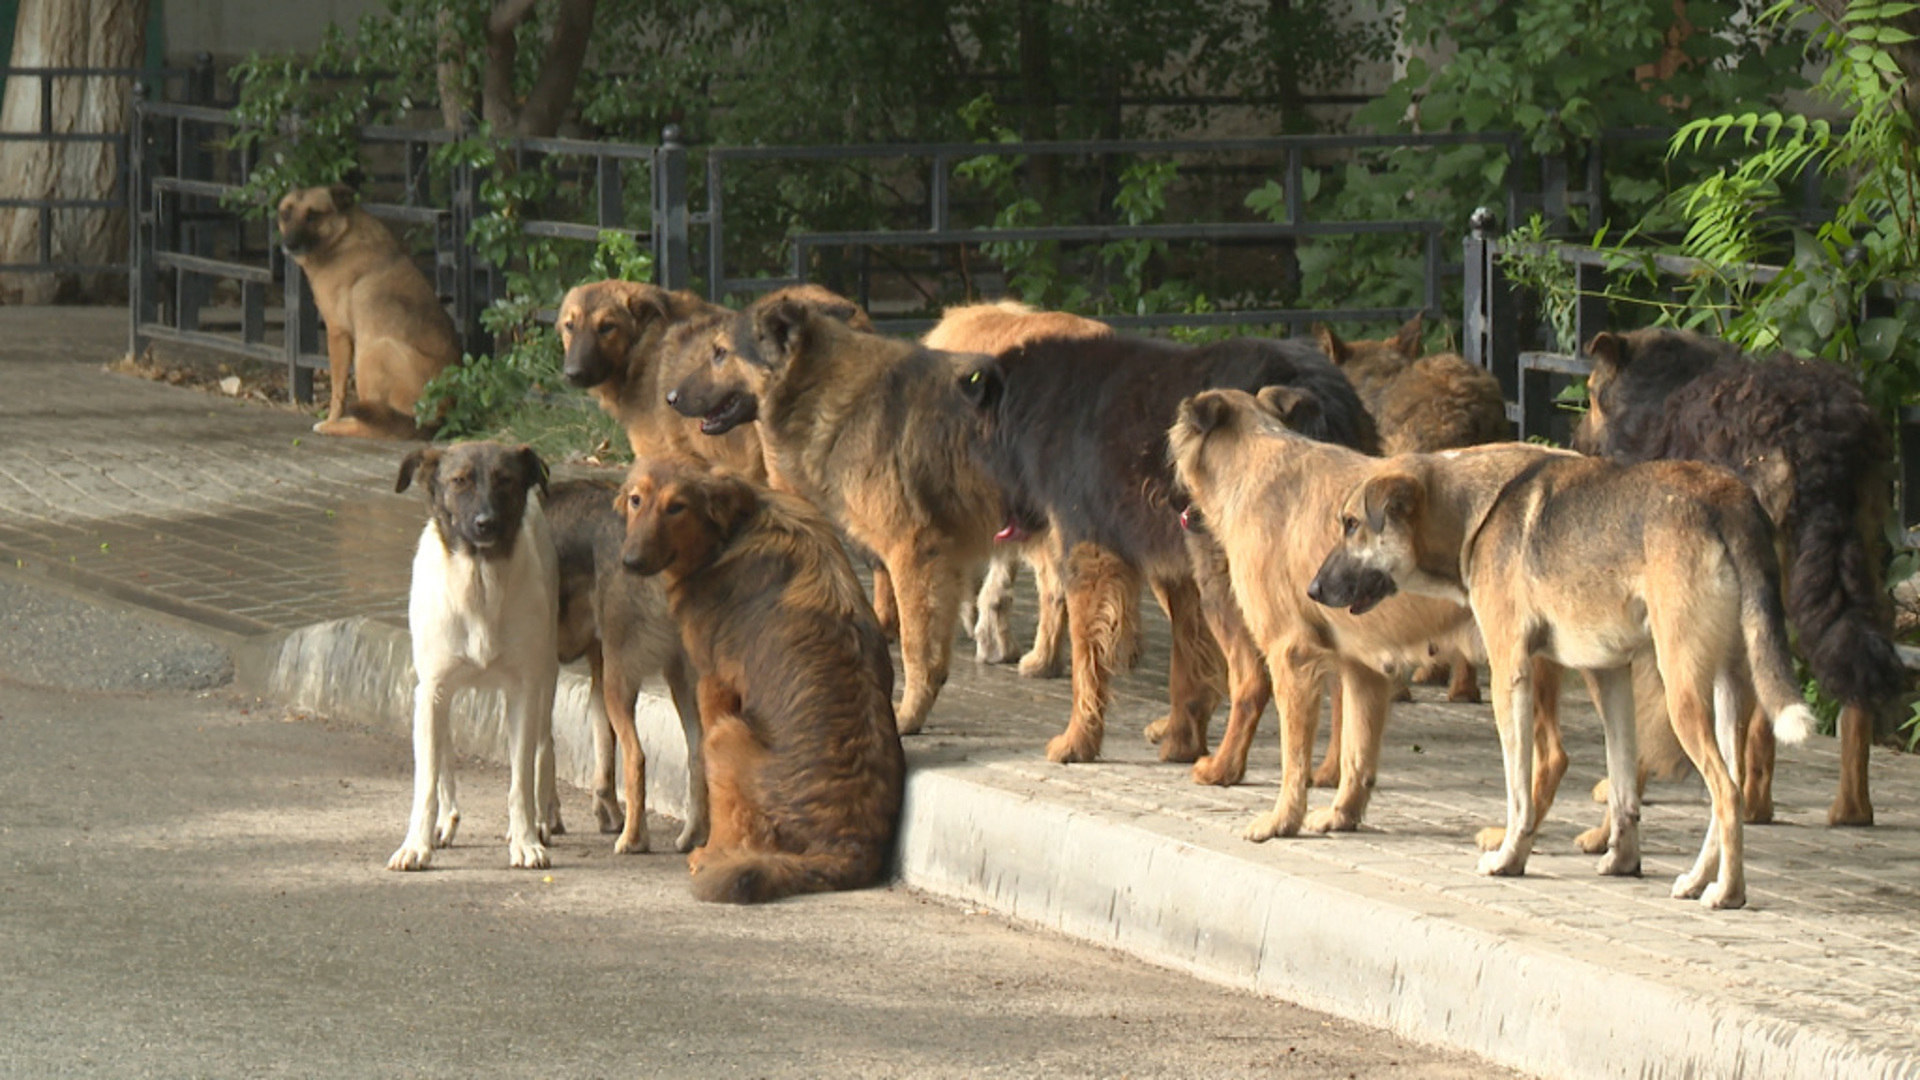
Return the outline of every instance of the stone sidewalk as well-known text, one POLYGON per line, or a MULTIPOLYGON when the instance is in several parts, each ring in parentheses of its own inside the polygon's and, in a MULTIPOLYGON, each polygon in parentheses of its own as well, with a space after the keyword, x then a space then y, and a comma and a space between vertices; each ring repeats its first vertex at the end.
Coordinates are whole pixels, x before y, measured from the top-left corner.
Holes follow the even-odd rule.
MULTIPOLYGON (((907 883, 1098 941, 1210 979, 1256 989, 1552 1077, 1920 1077, 1920 759, 1876 750, 1872 771, 1878 827, 1833 831, 1823 824, 1838 765, 1834 740, 1783 750, 1776 789, 1780 824, 1748 830, 1749 909, 1715 914, 1666 895, 1697 849, 1708 812, 1698 786, 1656 787, 1644 818, 1645 878, 1601 880, 1570 840, 1599 813, 1584 793, 1603 770, 1596 723, 1570 694, 1567 729, 1573 766, 1525 879, 1478 877, 1471 834, 1503 813, 1498 744, 1487 707, 1444 704, 1431 689, 1395 712, 1366 829, 1355 834, 1248 845, 1238 832, 1277 792, 1277 740, 1268 714, 1245 785, 1220 790, 1190 784, 1184 769, 1159 764, 1136 733, 1164 708, 1165 628, 1153 626, 1141 664, 1116 695, 1105 761, 1091 766, 1050 766, 1039 749, 1067 717, 1068 687, 960 662, 924 734, 908 740, 912 774, 899 866, 907 883)), ((0 309, 0 570, 216 630, 242 658, 242 677, 299 705, 405 731, 409 687, 404 628, 407 561, 425 511, 416 497, 391 494, 400 448, 318 439, 299 415, 105 373, 101 366, 124 350, 125 316, 119 311, 0 309)), ((677 727, 658 701, 644 709, 656 809, 678 806, 677 727)), ((585 777, 584 679, 568 678, 557 717, 563 769, 585 777)), ((472 751, 498 742, 497 719, 472 710, 472 751)))

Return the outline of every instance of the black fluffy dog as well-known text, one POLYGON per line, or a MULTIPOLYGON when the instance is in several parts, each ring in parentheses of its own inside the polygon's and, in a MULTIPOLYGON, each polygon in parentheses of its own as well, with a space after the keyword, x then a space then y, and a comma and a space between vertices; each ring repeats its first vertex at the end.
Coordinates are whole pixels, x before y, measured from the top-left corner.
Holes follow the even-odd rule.
MULTIPOLYGON (((1573 441, 1580 451, 1632 461, 1680 457, 1711 462, 1735 471, 1753 488, 1779 532, 1788 619, 1799 650, 1822 687, 1841 701, 1842 777, 1828 818, 1832 825, 1871 825, 1873 818, 1866 775, 1875 708, 1902 690, 1904 675, 1890 636, 1891 615, 1883 584, 1883 532, 1891 509, 1891 439, 1881 417, 1870 407, 1853 375, 1829 363, 1782 356, 1761 361, 1725 342, 1682 330, 1648 329, 1624 334, 1601 333, 1587 347, 1595 366, 1589 382, 1590 408, 1573 441)), ((1750 755, 1747 798, 1750 821, 1770 820, 1773 744, 1765 725, 1758 726, 1750 755)))
POLYGON ((1182 530, 1184 500, 1176 491, 1165 438, 1181 400, 1204 389, 1289 386, 1315 398, 1320 409, 1306 434, 1372 452, 1378 434, 1348 381, 1310 341, 1241 338, 1199 346, 1122 336, 1102 339, 1041 339, 978 362, 961 376, 962 390, 981 412, 980 457, 1002 492, 1010 516, 1009 535, 1043 523, 1055 529, 1063 552, 1072 654, 1073 707, 1068 729, 1049 743, 1048 758, 1058 762, 1090 761, 1100 754, 1113 672, 1122 665, 1137 632, 1139 585, 1149 583, 1172 624, 1171 713, 1147 729, 1165 761, 1193 761, 1207 750, 1207 724, 1220 695, 1223 645, 1236 715, 1250 709, 1255 719, 1268 698, 1264 660, 1242 624, 1225 572, 1226 558, 1203 532, 1182 530))

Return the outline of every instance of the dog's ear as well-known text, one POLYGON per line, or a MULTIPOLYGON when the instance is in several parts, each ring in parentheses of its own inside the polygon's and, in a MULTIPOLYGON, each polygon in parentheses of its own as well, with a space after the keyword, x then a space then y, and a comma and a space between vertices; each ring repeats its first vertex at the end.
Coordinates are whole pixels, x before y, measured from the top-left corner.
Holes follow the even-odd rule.
POLYGON ((1002 374, 989 359, 973 367, 959 377, 959 388, 962 395, 975 409, 984 411, 993 408, 999 400, 1004 390, 1004 380, 1002 374))
POLYGON ((357 193, 353 187, 343 183, 337 183, 329 186, 329 195, 335 209, 342 212, 352 209, 357 201, 357 193))
POLYGON ((625 291, 624 305, 638 327, 644 327, 655 319, 671 321, 673 317, 670 307, 671 301, 669 295, 656 287, 635 283, 625 291))
POLYGON ((1259 389, 1256 398, 1261 408, 1291 428, 1301 430, 1319 420, 1322 414, 1321 402, 1314 394, 1301 388, 1283 385, 1270 385, 1259 389))
POLYGON ((1312 332, 1321 349, 1330 360, 1337 365, 1342 364, 1349 358, 1350 352, 1343 341, 1326 324, 1317 322, 1312 325, 1312 332))
POLYGON ((731 538, 754 513, 759 503, 758 493, 747 481, 725 470, 716 469, 710 472, 706 490, 707 513, 721 539, 731 538))
POLYGON ((1617 370, 1627 368, 1631 354, 1625 338, 1621 335, 1604 331, 1595 335, 1586 346, 1586 353, 1596 361, 1606 363, 1617 370))
POLYGON ((1225 394, 1211 392, 1204 392, 1185 399, 1179 407, 1179 413, 1196 433, 1203 435, 1211 434, 1229 422, 1233 412, 1233 406, 1225 394))
POLYGON ((409 453, 401 463, 395 488, 395 493, 402 493, 408 490, 417 475, 423 485, 430 483, 441 457, 441 448, 433 446, 424 446, 409 453))
POLYGON ((1392 346, 1400 355, 1409 360, 1417 359, 1421 353, 1424 313, 1417 313, 1402 325, 1392 342, 1392 346))
POLYGON ((754 337, 765 345, 763 355, 768 359, 778 358, 778 363, 785 364, 803 347, 811 311, 806 303, 789 298, 782 298, 767 305, 756 312, 753 318, 754 337))
POLYGON ((515 450, 523 470, 529 481, 529 488, 537 486, 543 499, 549 494, 550 469, 531 446, 523 444, 515 450))
POLYGON ((1405 521, 1416 515, 1424 504, 1425 488, 1418 478, 1408 473, 1396 472, 1376 476, 1365 483, 1363 490, 1366 519, 1369 530, 1376 534, 1383 532, 1389 520, 1405 521))

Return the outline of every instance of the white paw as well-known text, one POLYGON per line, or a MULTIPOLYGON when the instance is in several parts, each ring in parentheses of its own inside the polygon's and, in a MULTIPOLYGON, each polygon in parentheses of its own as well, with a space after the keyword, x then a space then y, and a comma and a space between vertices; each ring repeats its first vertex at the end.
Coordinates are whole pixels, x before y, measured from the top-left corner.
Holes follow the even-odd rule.
POLYGON ((1524 876, 1527 857, 1516 850, 1511 851, 1503 848, 1483 854, 1478 862, 1477 873, 1488 876, 1524 876))
POLYGON ((616 842, 614 850, 618 854, 645 853, 650 850, 650 841, 647 831, 643 828, 634 831, 634 835, 629 836, 624 833, 616 842))
POLYGON ((1704 874, 1699 875, 1689 872, 1676 877, 1670 893, 1672 899, 1692 899, 1702 897, 1707 887, 1707 880, 1704 874))
POLYGON ((437 818, 434 834, 434 846, 442 848, 451 847, 458 829, 460 818, 459 812, 455 809, 444 812, 437 818))
POLYGON ((1732 888, 1722 881, 1717 880, 1700 894, 1699 902, 1706 908, 1715 910, 1736 909, 1743 907, 1745 902, 1744 890, 1732 888))
POLYGON ((701 830, 694 822, 688 822, 676 837, 675 844, 675 850, 683 854, 691 851, 699 844, 701 830))
POLYGON ((432 847, 409 843, 403 845, 391 855, 386 867, 392 871, 416 871, 425 869, 429 866, 432 855, 432 847))
POLYGON ((1597 872, 1604 876, 1639 876, 1641 872, 1641 859, 1637 852, 1628 853, 1616 848, 1608 850, 1598 861, 1597 872))
POLYGON ((1299 829, 1298 821, 1289 823, 1284 814, 1273 812, 1258 817, 1243 830, 1243 838, 1252 842, 1259 843, 1278 837, 1295 835, 1299 829))
POLYGON ((543 844, 530 840, 509 842, 510 868, 545 869, 551 866, 547 848, 543 844))

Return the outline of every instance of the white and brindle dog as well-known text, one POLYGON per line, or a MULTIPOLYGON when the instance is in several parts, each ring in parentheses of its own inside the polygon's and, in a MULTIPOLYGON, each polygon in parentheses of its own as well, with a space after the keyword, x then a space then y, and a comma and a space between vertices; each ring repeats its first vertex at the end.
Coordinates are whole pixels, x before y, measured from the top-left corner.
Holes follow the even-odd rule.
POLYGON ((1544 656, 1587 673, 1605 732, 1609 791, 1609 843, 1599 872, 1632 875, 1640 872, 1632 662, 1651 655, 1663 678, 1672 729, 1709 786, 1713 819, 1696 863, 1674 882, 1672 894, 1717 909, 1745 904, 1741 786, 1746 716, 1756 695, 1780 742, 1799 742, 1813 722, 1795 681, 1786 639, 1771 525, 1751 491, 1731 472, 1695 462, 1664 461, 1628 466, 1512 443, 1384 459, 1351 493, 1340 513, 1342 536, 1308 589, 1311 598, 1359 613, 1398 590, 1468 602, 1485 640, 1507 779, 1508 824, 1501 847, 1482 856, 1482 874, 1523 874, 1539 821, 1531 796, 1532 724, 1514 722, 1532 711, 1531 656, 1544 656))
POLYGON ((548 470, 533 450, 484 441, 414 450, 401 464, 395 491, 404 492, 418 478, 427 488, 431 509, 413 564, 408 618, 417 683, 413 709, 414 795, 407 838, 387 863, 391 871, 427 868, 435 848, 451 845, 458 824, 451 756, 450 703, 459 689, 497 690, 503 693, 511 763, 508 840, 510 867, 544 868, 550 865, 547 844, 559 825, 550 729, 557 676, 558 571, 554 546, 542 504, 548 470))

